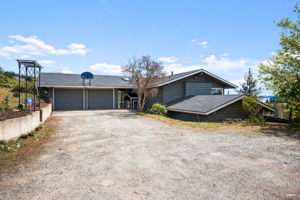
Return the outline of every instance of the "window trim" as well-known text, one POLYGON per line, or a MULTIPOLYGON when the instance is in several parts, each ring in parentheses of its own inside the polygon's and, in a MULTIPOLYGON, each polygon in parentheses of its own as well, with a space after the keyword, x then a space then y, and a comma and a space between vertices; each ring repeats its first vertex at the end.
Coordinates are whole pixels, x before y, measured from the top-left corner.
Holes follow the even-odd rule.
POLYGON ((219 95, 224 95, 224 88, 222 88, 212 87, 211 90, 211 95, 213 95, 215 94, 212 94, 212 90, 217 89, 221 89, 221 94, 219 95))

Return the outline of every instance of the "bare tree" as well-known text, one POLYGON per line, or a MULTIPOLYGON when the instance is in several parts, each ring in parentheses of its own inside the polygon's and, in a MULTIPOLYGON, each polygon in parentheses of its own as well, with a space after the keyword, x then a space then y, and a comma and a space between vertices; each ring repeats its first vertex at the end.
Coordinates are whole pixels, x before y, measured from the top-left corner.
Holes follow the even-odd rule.
POLYGON ((129 76, 129 81, 134 87, 134 91, 137 95, 138 96, 138 100, 139 110, 143 111, 146 103, 149 98, 157 95, 158 90, 156 86, 165 74, 163 70, 163 66, 159 63, 155 61, 151 60, 150 56, 142 56, 141 58, 135 59, 137 58, 130 59, 128 64, 127 65, 123 67, 123 72, 124 74, 129 76))

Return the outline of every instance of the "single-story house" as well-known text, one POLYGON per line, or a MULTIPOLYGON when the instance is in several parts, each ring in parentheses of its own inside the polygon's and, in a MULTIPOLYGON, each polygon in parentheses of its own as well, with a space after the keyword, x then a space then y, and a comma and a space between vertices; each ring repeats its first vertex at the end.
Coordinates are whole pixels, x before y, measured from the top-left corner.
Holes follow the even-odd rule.
MULTIPOLYGON (((200 69, 177 74, 173 74, 163 77, 161 81, 157 84, 158 94, 147 101, 146 109, 150 108, 153 103, 161 103, 167 105, 169 110, 168 114, 170 117, 192 121, 218 121, 232 119, 241 119, 245 118, 245 113, 242 108, 242 98, 245 96, 237 95, 225 95, 224 89, 229 89, 236 88, 237 86, 203 69, 200 69)), ((53 104, 53 110, 81 110, 104 109, 133 109, 137 108, 137 97, 133 92, 133 86, 129 83, 128 78, 120 76, 94 75, 92 79, 88 82, 84 79, 82 79, 80 74, 46 73, 41 73, 40 87, 48 89, 48 100, 53 104)), ((262 105, 266 111, 274 111, 274 109, 262 103, 262 105)))

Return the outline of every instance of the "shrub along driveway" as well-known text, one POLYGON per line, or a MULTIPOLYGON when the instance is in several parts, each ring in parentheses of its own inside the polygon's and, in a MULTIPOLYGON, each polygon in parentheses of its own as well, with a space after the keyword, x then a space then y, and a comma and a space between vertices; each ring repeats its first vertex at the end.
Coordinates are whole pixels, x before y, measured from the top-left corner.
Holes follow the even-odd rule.
POLYGON ((284 199, 296 199, 299 194, 300 179, 299 171, 300 149, 298 140, 255 134, 219 133, 217 128, 215 131, 197 130, 175 127, 156 120, 136 115, 127 111, 73 111, 71 112, 54 112, 54 118, 57 122, 57 133, 53 135, 51 140, 42 146, 44 149, 39 155, 16 167, 14 172, 10 171, 0 175, 0 199, 284 199))

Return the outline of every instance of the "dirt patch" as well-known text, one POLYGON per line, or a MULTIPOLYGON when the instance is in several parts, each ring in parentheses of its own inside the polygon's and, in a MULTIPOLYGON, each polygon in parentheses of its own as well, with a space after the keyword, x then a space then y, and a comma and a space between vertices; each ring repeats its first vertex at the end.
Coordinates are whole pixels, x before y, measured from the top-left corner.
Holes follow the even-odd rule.
MULTIPOLYGON (((8 110, 10 111, 0 111, 0 121, 6 120, 9 119, 17 118, 26 116, 31 114, 34 111, 14 111, 8 110)), ((45 103, 41 103, 40 105, 40 109, 41 108, 45 107, 50 104, 45 103)))
POLYGON ((18 118, 21 117, 31 114, 31 112, 29 111, 0 111, 0 121, 2 121, 8 119, 18 118))

